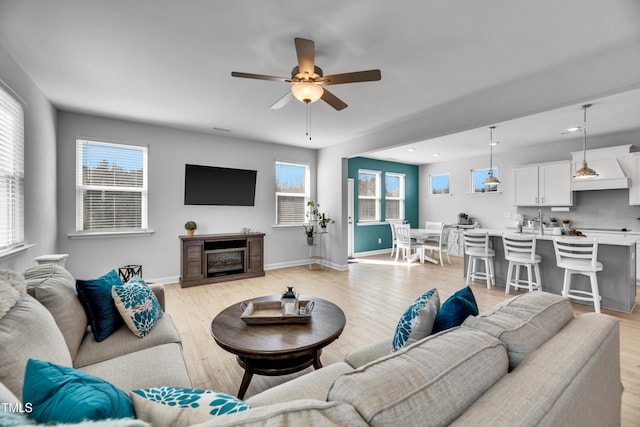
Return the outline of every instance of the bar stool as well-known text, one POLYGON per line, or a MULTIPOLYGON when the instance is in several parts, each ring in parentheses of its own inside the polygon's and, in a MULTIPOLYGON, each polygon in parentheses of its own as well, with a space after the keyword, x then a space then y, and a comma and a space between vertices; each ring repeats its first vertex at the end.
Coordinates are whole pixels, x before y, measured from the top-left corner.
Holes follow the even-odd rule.
POLYGON ((517 290, 522 288, 531 291, 536 289, 541 291, 541 276, 539 266, 541 262, 541 256, 536 254, 536 237, 533 235, 511 234, 504 234, 502 237, 505 255, 505 260, 509 261, 505 291, 508 295, 511 285, 517 290), (520 279, 520 267, 526 267, 527 271, 527 280, 520 279), (512 281, 512 274, 515 265, 515 276, 512 281), (535 282, 533 279, 532 268, 535 275, 535 282))
POLYGON ((471 281, 486 280, 488 290, 495 285, 495 277, 493 261, 495 254, 495 250, 489 247, 489 237, 487 232, 471 231, 464 232, 465 253, 468 257, 468 261, 466 285, 469 285, 471 281), (476 271, 476 259, 484 260, 485 266, 485 271, 476 271))
POLYGON ((600 313, 600 298, 596 273, 603 270, 603 264, 597 261, 598 244, 596 239, 588 239, 577 237, 554 238, 554 247, 556 256, 557 266, 565 269, 562 296, 584 301, 593 301, 595 312, 600 313), (576 289, 571 289, 571 277, 575 274, 580 274, 590 277, 591 291, 576 289))

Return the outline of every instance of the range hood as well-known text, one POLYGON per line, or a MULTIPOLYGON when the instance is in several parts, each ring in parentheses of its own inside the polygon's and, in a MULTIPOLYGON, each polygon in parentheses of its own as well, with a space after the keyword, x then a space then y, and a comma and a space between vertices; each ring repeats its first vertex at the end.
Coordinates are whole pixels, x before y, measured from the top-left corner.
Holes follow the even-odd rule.
MULTIPOLYGON (((598 176, 589 178, 577 179, 572 180, 572 191, 579 191, 617 189, 625 189, 629 188, 629 180, 620 164, 620 160, 629 157, 631 150, 631 145, 625 145, 598 149, 586 150, 586 159, 589 167, 597 172, 598 176)), ((584 151, 572 152, 572 175, 581 167, 584 157, 584 151)))

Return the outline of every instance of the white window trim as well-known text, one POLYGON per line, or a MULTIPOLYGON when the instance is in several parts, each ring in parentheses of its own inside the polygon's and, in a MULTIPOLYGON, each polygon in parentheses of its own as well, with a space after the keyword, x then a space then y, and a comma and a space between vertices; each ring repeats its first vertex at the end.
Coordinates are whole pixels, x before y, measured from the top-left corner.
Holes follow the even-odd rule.
POLYGON ((67 234, 71 239, 84 238, 143 235, 151 235, 154 231, 148 229, 148 147, 139 145, 98 141, 86 138, 78 138, 76 141, 76 232, 67 234), (83 146, 82 141, 108 146, 119 147, 132 147, 144 151, 143 162, 143 183, 142 187, 116 187, 92 185, 86 185, 82 184, 82 174, 81 161, 83 154, 83 146), (116 189, 120 191, 141 192, 141 227, 133 229, 95 230, 84 230, 83 218, 84 204, 83 191, 88 190, 112 190, 116 189))
POLYGON ((25 102, 12 90, 0 80, 0 91, 2 95, 1 99, 7 110, 3 109, 2 122, 8 126, 2 129, 3 139, 7 142, 0 149, 3 154, 0 164, 3 178, 2 183, 13 183, 13 185, 6 186, 2 184, 3 192, 7 197, 2 200, 2 207, 6 220, 2 225, 3 229, 9 231, 6 235, 7 239, 0 242, 0 258, 7 257, 23 251, 33 246, 25 244, 25 223, 24 208, 25 186, 25 168, 24 163, 25 143, 24 139, 25 127, 25 102))
POLYGON ((299 193, 279 192, 275 190, 277 183, 274 179, 274 190, 275 198, 274 215, 275 221, 273 225, 274 228, 283 227, 281 228, 292 227, 297 227, 302 226, 306 221, 304 217, 300 223, 290 223, 282 224, 278 223, 278 196, 291 196, 304 197, 305 213, 307 210, 307 204, 310 199, 311 201, 310 190, 310 165, 307 163, 275 160, 275 165, 276 169, 278 164, 295 166, 297 167, 305 167, 305 193, 299 193))
POLYGON ((360 224, 374 222, 381 222, 381 180, 382 172, 373 170, 359 169, 358 172, 358 182, 360 173, 367 174, 372 174, 376 175, 376 185, 375 196, 361 196, 358 190, 358 199, 371 200, 375 200, 375 219, 367 220, 360 219, 360 211, 358 211, 358 223, 360 224))
POLYGON ((437 174, 429 175, 429 196, 436 197, 448 197, 452 196, 451 189, 451 177, 450 173, 440 173, 442 174, 437 174), (433 190, 433 178, 435 177, 439 177, 441 176, 446 176, 448 177, 449 187, 449 193, 434 193, 433 190))
MULTIPOLYGON (((391 218, 391 220, 405 220, 405 205, 406 195, 405 188, 406 174, 391 172, 385 172, 385 200, 398 200, 400 203, 399 210, 400 218, 391 218), (386 178, 387 176, 391 177, 395 177, 399 178, 400 186, 399 192, 401 196, 397 197, 386 196, 386 178)), ((385 210, 385 221, 390 218, 386 218, 386 208, 385 210)))

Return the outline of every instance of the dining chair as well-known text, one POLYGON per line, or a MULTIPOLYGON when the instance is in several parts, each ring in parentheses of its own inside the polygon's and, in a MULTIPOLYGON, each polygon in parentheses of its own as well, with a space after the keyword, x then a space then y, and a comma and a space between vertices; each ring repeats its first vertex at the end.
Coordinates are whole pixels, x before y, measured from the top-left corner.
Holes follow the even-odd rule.
MULTIPOLYGON (((397 262, 399 255, 401 249, 403 253, 403 259, 407 259, 407 262, 411 262, 411 252, 418 250, 422 245, 416 242, 411 239, 410 230, 410 224, 395 224, 394 226, 396 234, 397 245, 395 259, 397 262)), ((421 262, 424 262, 422 255, 419 251, 419 252, 421 262)))
POLYGON ((598 243, 596 239, 591 239, 576 237, 558 237, 553 240, 556 257, 557 267, 565 269, 562 296, 568 298, 584 301, 593 301, 595 312, 600 313, 600 302, 601 298, 599 291, 597 277, 596 273, 603 270, 603 264, 597 260, 598 250, 598 243), (591 287, 591 291, 573 288, 571 286, 571 279, 574 274, 581 274, 589 277, 591 287))
POLYGON ((397 249, 397 241, 396 236, 395 225, 403 223, 403 221, 401 220, 386 220, 389 224, 391 229, 392 239, 392 245, 391 252, 390 256, 393 257, 394 253, 397 249))
POLYGON ((431 223, 427 222, 427 230, 432 230, 437 233, 433 238, 428 238, 422 242, 422 246, 421 250, 424 251, 428 250, 433 254, 438 251, 440 265, 444 267, 443 255, 446 255, 449 266, 451 263, 448 251, 448 245, 449 227, 442 222, 436 223, 431 223), (436 230, 435 228, 435 224, 440 224, 436 230), (429 228, 430 224, 432 228, 429 228))
POLYGON ((516 289, 527 289, 532 292, 535 289, 542 291, 541 273, 539 267, 542 259, 540 255, 536 254, 536 236, 531 234, 511 234, 505 233, 502 237, 505 256, 505 260, 509 261, 505 291, 508 295, 511 286, 516 289), (520 278, 520 267, 525 267, 527 270, 527 280, 520 278), (515 276, 512 281, 513 268, 515 265, 515 276))
POLYGON ((468 258, 468 263, 466 279, 466 284, 469 285, 471 281, 481 280, 485 280, 489 289, 495 285, 495 277, 493 259, 495 255, 495 250, 489 247, 490 240, 487 232, 473 231, 467 231, 464 233, 465 249, 465 253, 468 258), (476 261, 479 259, 485 262, 485 271, 476 271, 476 261))

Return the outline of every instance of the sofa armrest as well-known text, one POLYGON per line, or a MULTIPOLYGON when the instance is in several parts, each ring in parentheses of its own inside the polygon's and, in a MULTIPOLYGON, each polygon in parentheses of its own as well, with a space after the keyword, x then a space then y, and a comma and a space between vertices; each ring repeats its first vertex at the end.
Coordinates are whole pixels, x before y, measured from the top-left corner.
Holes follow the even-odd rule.
POLYGON ((345 357, 345 362, 355 369, 381 357, 391 354, 392 338, 385 339, 350 352, 345 357))
POLYGON ((166 310, 165 305, 165 299, 164 286, 160 284, 150 284, 149 286, 150 288, 154 293, 159 303, 163 310, 166 310))

